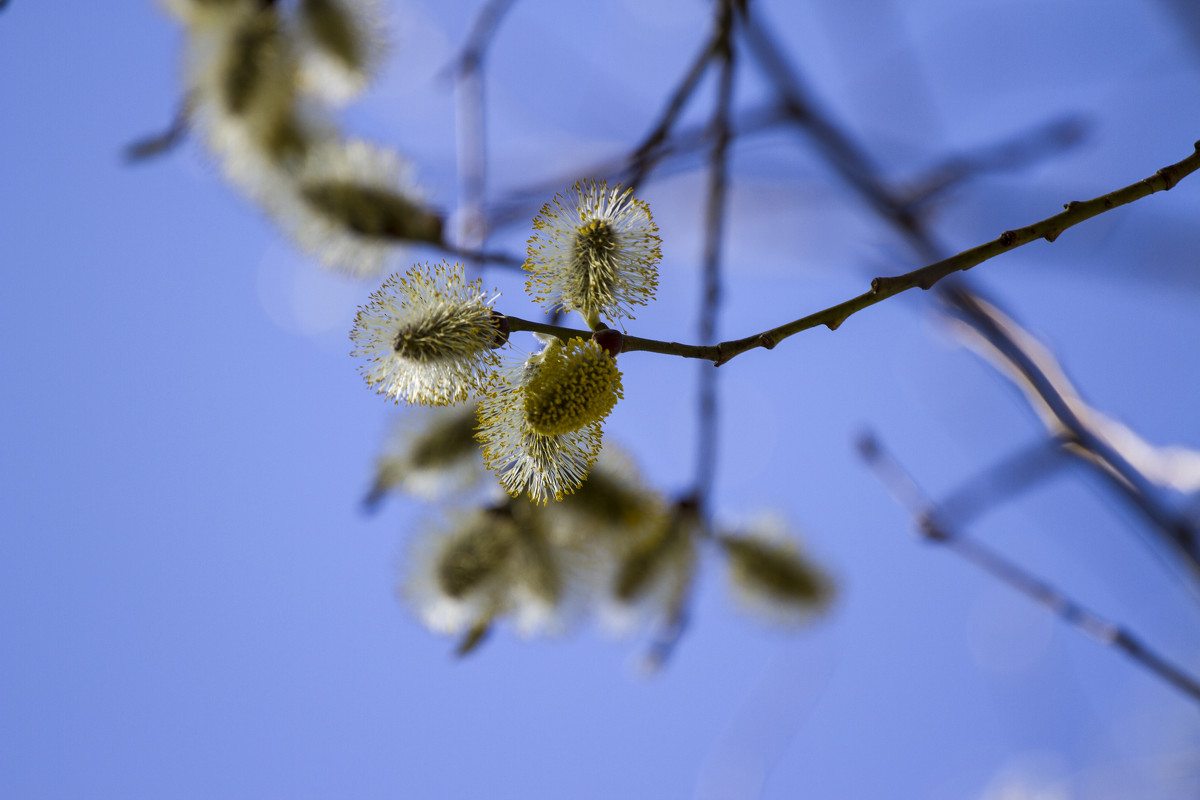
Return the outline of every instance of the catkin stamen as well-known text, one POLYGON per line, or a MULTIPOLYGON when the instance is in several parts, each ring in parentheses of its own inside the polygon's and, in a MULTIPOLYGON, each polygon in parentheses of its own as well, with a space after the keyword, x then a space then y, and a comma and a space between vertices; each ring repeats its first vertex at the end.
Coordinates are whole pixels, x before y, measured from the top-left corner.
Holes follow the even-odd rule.
POLYGON ((609 413, 621 395, 620 375, 614 360, 595 343, 574 340, 566 346, 553 345, 549 348, 541 368, 526 386, 524 401, 525 417, 532 431, 545 436, 569 433, 602 419, 609 413))
POLYGON ((575 246, 577 273, 576 278, 578 296, 587 298, 596 297, 606 298, 611 296, 616 274, 613 263, 613 259, 616 243, 613 229, 606 220, 591 220, 580 228, 576 237, 575 246))
POLYGON ((392 344, 395 354, 411 361, 426 363, 459 358, 462 343, 476 343, 479 349, 486 347, 487 342, 483 335, 487 332, 476 319, 466 319, 460 310, 452 308, 443 308, 430 311, 427 315, 411 324, 398 330, 392 344))

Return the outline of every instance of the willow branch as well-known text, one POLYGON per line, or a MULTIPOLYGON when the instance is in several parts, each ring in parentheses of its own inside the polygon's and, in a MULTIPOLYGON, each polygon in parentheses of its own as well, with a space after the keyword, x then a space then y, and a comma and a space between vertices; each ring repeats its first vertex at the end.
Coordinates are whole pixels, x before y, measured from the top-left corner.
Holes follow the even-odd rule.
POLYGON ((662 156, 660 149, 667 138, 684 107, 697 87, 713 56, 715 38, 706 43, 693 60, 688 69, 665 105, 658 121, 629 158, 631 171, 628 187, 636 187, 643 181, 655 164, 662 156))
POLYGON ((1078 115, 1069 115, 1049 121, 1001 141, 946 158, 925 170, 914 179, 907 181, 899 202, 908 207, 923 207, 965 181, 984 174, 996 172, 1011 172, 1042 161, 1051 156, 1073 147, 1085 138, 1088 128, 1086 119, 1078 115))
MULTIPOLYGON (((719 0, 714 53, 720 64, 717 96, 710 123, 713 141, 709 156, 709 176, 705 210, 701 306, 698 324, 698 336, 706 345, 714 340, 721 297, 721 248, 725 227, 726 201, 735 62, 732 37, 734 24, 732 0, 719 0)), ((707 515, 717 461, 717 424, 718 416, 715 372, 705 369, 698 376, 697 442, 694 492, 703 515, 707 515)))
POLYGON ((1008 368, 1008 377, 1024 390, 1037 412, 1036 398, 1043 403, 1053 422, 1050 426, 1052 434, 1063 438, 1066 452, 1080 459, 1110 484, 1118 495, 1124 497, 1165 539, 1189 569, 1193 578, 1200 579, 1200 550, 1197 546, 1197 530, 1190 520, 1157 500, 1153 483, 1099 427, 1097 413, 1085 404, 1049 351, 1040 355, 1030 335, 998 311, 969 293, 954 289, 947 293, 955 309, 969 316, 970 330, 994 350, 997 359, 1008 368))
MULTIPOLYGON (((630 155, 623 155, 572 170, 570 174, 522 186, 489 205, 487 215, 490 225, 497 228, 516 222, 527 222, 548 197, 570 185, 581 175, 604 179, 610 184, 633 185, 637 168, 630 155)), ((656 147, 654 171, 659 176, 694 169, 694 162, 689 158, 710 145, 712 131, 709 126, 693 125, 679 128, 656 147)), ((739 111, 730 132, 731 139, 740 139, 779 127, 787 119, 775 105, 763 105, 739 111)))
MULTIPOLYGON (((485 84, 483 72, 484 57, 501 21, 515 0, 490 0, 478 13, 468 40, 452 66, 456 85, 457 123, 457 150, 461 204, 459 242, 465 248, 476 250, 481 248, 488 234, 484 203, 487 168, 487 142, 485 132, 485 84)), ((475 264, 486 263, 472 259, 475 264)))
POLYGON ((453 257, 467 261, 518 269, 524 264, 524 258, 510 253, 499 251, 486 251, 460 247, 446 242, 425 243, 453 257))
POLYGON ((759 334, 719 345, 721 353, 718 365, 741 353, 759 346, 770 348, 783 339, 807 329, 823 325, 834 331, 850 316, 868 307, 913 288, 928 290, 944 278, 956 272, 968 270, 988 260, 1039 239, 1053 242, 1066 229, 1112 209, 1135 201, 1156 192, 1169 190, 1185 177, 1200 168, 1200 142, 1197 142, 1193 154, 1141 181, 1087 201, 1067 203, 1063 212, 1022 228, 1005 231, 996 239, 908 273, 892 277, 879 277, 872 280, 870 291, 839 304, 759 334))
MULTIPOLYGON (((1090 200, 1067 203, 1063 212, 1028 226, 1004 232, 996 239, 908 273, 897 276, 875 278, 866 293, 771 329, 739 339, 726 341, 713 345, 694 345, 625 336, 624 352, 643 351, 712 361, 718 366, 745 352, 760 347, 771 349, 784 339, 808 329, 824 325, 834 331, 853 314, 912 288, 929 289, 944 278, 958 271, 965 271, 997 256, 1039 239, 1052 242, 1065 230, 1086 220, 1154 193, 1171 189, 1181 180, 1200 168, 1200 140, 1193 154, 1141 181, 1090 200)), ((590 336, 590 332, 551 326, 510 318, 515 330, 530 330, 564 338, 590 336)))
POLYGON ((1100 643, 1115 648, 1141 667, 1195 701, 1200 703, 1200 683, 1146 646, 1129 631, 1097 615, 1046 582, 1035 577, 1018 565, 980 542, 953 533, 944 522, 933 503, 925 496, 912 477, 872 436, 866 435, 859 442, 860 453, 898 502, 907 507, 916 520, 924 540, 941 545, 1019 593, 1040 604, 1064 621, 1100 643))
POLYGON ((490 0, 481 9, 476 16, 466 42, 458 55, 445 69, 445 73, 477 72, 480 68, 486 52, 503 18, 516 0, 490 0))
POLYGON ((185 95, 178 108, 170 124, 164 131, 138 139, 125 147, 123 154, 124 160, 128 163, 137 163, 166 153, 181 143, 187 136, 192 103, 190 95, 185 95))

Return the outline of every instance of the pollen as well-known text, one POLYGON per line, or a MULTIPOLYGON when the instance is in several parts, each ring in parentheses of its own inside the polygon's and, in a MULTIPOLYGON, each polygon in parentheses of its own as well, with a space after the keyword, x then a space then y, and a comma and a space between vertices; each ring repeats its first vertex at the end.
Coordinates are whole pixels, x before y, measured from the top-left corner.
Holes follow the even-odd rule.
POLYGON ((573 338, 567 345, 553 344, 548 348, 541 367, 525 388, 524 413, 531 430, 542 435, 565 434, 604 419, 622 396, 621 377, 614 360, 596 342, 573 338))

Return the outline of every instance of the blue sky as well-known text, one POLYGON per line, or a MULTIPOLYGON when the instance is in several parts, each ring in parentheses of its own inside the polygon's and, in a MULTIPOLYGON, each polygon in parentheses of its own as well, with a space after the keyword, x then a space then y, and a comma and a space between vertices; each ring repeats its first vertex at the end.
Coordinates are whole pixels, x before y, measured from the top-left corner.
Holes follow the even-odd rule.
MULTIPOLYGON (((166 124, 178 103, 182 33, 153 3, 11 2, 0 18, 0 256, 10 278, 0 297, 4 385, 0 570, 0 795, 13 798, 642 797, 1193 798, 1200 789, 1200 717, 1194 704, 953 557, 911 537, 909 521, 854 455, 853 437, 869 426, 933 493, 942 494, 1043 433, 1012 386, 950 336, 926 296, 904 295, 861 313, 834 333, 819 328, 720 368, 722 430, 715 513, 732 521, 769 509, 787 516, 842 588, 833 612, 797 634, 766 628, 731 605, 714 561, 701 574, 691 627, 667 670, 649 681, 635 671, 646 637, 615 639, 590 627, 553 642, 502 631, 468 661, 452 660, 452 642, 425 631, 394 596, 407 541, 429 512, 403 501, 365 517, 358 504, 395 411, 362 384, 346 337, 356 308, 376 286, 321 272, 234 191, 196 142, 143 165, 124 165, 121 148, 166 124)), ((1065 2, 871 3, 854 12, 832 4, 760 4, 821 98, 897 181, 951 154, 994 143, 1066 114, 1086 121, 1083 144, 1028 168, 974 179, 948 197, 933 222, 947 248, 967 248, 1186 157, 1200 134, 1200 48, 1163 3, 1065 2)), ((1199 447, 1200 178, 1159 194, 980 266, 970 277, 1054 349, 1089 401, 1156 444, 1199 447)), ((518 1, 490 58, 491 187, 497 192, 585 168, 636 141, 701 41, 707 5, 684 1, 584 5, 518 1)), ((736 147, 721 334, 740 337, 859 294, 871 276, 919 265, 794 135, 771 134, 736 147)), ((969 530, 1200 675, 1200 612, 1195 588, 1157 554, 1142 523, 1083 471, 1070 471, 987 515, 969 530)), ((404 151, 439 208, 454 208, 453 97, 437 76, 463 38, 476 3, 431 3, 389 2, 395 50, 377 87, 340 117, 344 129, 404 151)), ((626 392, 607 429, 659 488, 678 492, 691 477, 695 363, 638 353, 621 356, 626 392)), ((702 173, 689 169, 644 188, 664 238, 660 296, 629 329, 638 335, 694 341, 702 173)), ((488 273, 506 311, 530 316, 518 276, 488 273)), ((498 233, 493 245, 519 252, 529 230, 520 224, 498 233)), ((740 105, 765 96, 750 74, 737 88, 740 105)), ((713 86, 687 118, 701 122, 713 86)))

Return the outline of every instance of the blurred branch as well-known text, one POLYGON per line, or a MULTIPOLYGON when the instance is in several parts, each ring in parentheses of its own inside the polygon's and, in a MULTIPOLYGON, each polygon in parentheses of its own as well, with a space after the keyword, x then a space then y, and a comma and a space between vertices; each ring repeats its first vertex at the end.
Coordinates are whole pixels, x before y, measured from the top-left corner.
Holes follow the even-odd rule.
POLYGON ((1083 139, 1087 126, 1081 117, 1073 115, 1057 119, 993 145, 948 158, 925 171, 923 175, 909 182, 901 201, 906 206, 920 206, 928 204, 959 184, 980 175, 993 172, 1010 172, 1035 163, 1075 146, 1083 139))
POLYGON ((717 30, 696 56, 665 104, 656 124, 628 158, 630 173, 627 184, 631 189, 639 186, 662 156, 661 148, 716 52, 722 37, 721 31, 717 30))
MULTIPOLYGON (((122 158, 128 163, 137 163, 166 153, 181 143, 187 135, 191 103, 190 97, 184 96, 168 128, 157 134, 138 139, 125 147, 122 158)), ((4 0, 0 0, 0 9, 2 9, 4 0)))
POLYGON ((441 243, 426 243, 448 255, 468 261, 518 269, 525 263, 523 258, 513 254, 500 251, 485 251, 459 247, 443 242, 441 243))
MULTIPOLYGON (((707 343, 714 340, 721 297, 721 247, 724 240, 732 105, 736 63, 733 42, 735 20, 733 0, 716 0, 714 29, 709 56, 719 63, 717 94, 709 123, 712 144, 708 156, 708 186, 705 200, 702 266, 702 288, 697 333, 701 341, 707 343)), ((698 515, 697 530, 706 532, 711 518, 711 495, 717 465, 718 413, 715 371, 702 368, 697 377, 697 438, 694 482, 691 494, 679 503, 676 512, 698 515)), ((657 671, 669 659, 686 628, 691 598, 691 579, 670 607, 666 624, 658 633, 645 659, 647 671, 657 671)))
MULTIPOLYGON (((719 0, 717 28, 713 51, 720 64, 717 96, 710 124, 712 132, 712 148, 709 155, 709 179, 705 210, 703 258, 702 263, 703 284, 698 329, 699 340, 706 345, 715 339, 718 313, 721 299, 721 247, 724 239, 729 154, 735 63, 732 37, 734 24, 732 0, 719 0)), ((702 369, 698 376, 698 406, 696 459, 694 493, 702 515, 706 520, 710 514, 709 502, 717 461, 717 403, 715 370, 702 369)))
MULTIPOLYGON (((607 180, 609 184, 633 185, 637 165, 631 162, 631 155, 625 155, 575 170, 570 174, 521 187, 490 206, 487 213, 490 224, 495 228, 515 222, 525 223, 545 203, 547 198, 585 176, 607 180)), ((661 142, 655 149, 655 172, 661 176, 670 164, 677 170, 681 169, 680 162, 709 146, 712 133, 711 126, 689 126, 679 130, 661 142)), ((740 139, 778 126, 786 119, 774 105, 740 111, 731 126, 730 139, 740 139)))
POLYGON ((487 222, 484 210, 487 163, 485 127, 485 84, 482 69, 485 54, 499 23, 515 0, 491 0, 479 12, 463 50, 452 66, 455 78, 458 171, 461 194, 458 241, 462 247, 479 249, 487 239, 487 222))
POLYGON ((1200 703, 1200 683, 1145 646, 1129 631, 1102 618, 1084 607, 1050 584, 1035 577, 1013 562, 978 541, 957 535, 945 524, 936 506, 922 491, 911 476, 880 444, 870 433, 859 440, 860 454, 897 501, 914 517, 919 532, 925 540, 940 545, 971 563, 1015 591, 1042 605, 1053 614, 1102 644, 1116 648, 1140 667, 1200 703))
MULTIPOLYGON (((820 107, 805 86, 798 72, 772 37, 762 19, 748 16, 744 29, 747 48, 774 89, 778 106, 797 129, 806 135, 839 176, 858 192, 879 213, 891 223, 911 234, 921 227, 914 212, 878 178, 879 171, 864 149, 860 148, 820 107)), ((928 243, 917 251, 928 261, 937 258, 937 250, 928 243)))
POLYGON ((971 331, 987 343, 1013 379, 1035 400, 1043 404, 1042 414, 1053 434, 1064 438, 1067 451, 1079 457, 1108 481, 1119 494, 1125 497, 1180 555, 1194 577, 1200 579, 1200 553, 1195 526, 1186 516, 1174 513, 1157 499, 1146 470, 1131 463, 1131 458, 1100 429, 1103 419, 1084 403, 1051 354, 1027 333, 997 310, 974 296, 951 289, 956 306, 970 311, 971 331))
MULTIPOLYGON (((789 111, 798 127, 808 134, 841 178, 863 196, 864 200, 905 237, 920 258, 936 262, 906 275, 872 281, 872 292, 777 330, 784 336, 821 323, 834 328, 850 314, 884 298, 879 295, 916 286, 927 289, 954 272, 970 268, 987 259, 1040 237, 1052 243, 1063 230, 1081 221, 1157 191, 1167 190, 1200 166, 1200 142, 1196 143, 1194 154, 1140 182, 1089 201, 1068 203, 1063 213, 1021 229, 1004 232, 998 239, 947 259, 911 203, 906 203, 877 178, 878 171, 862 149, 807 95, 797 72, 761 25, 747 25, 748 41, 769 80, 774 84, 781 105, 789 111)), ((1023 332, 1015 325, 1010 332, 997 327, 984 309, 977 295, 959 279, 939 287, 938 296, 952 312, 999 348, 1026 362, 1030 356, 1019 340, 1023 332)), ((1153 523, 1172 540, 1188 540, 1176 517, 1146 492, 1139 490, 1125 494, 1153 523)), ((1133 487, 1145 486, 1145 477, 1124 462, 1128 470, 1107 470, 1110 481, 1131 478, 1133 487)), ((1195 573, 1200 556, 1184 542, 1185 560, 1195 573)), ((773 330, 759 335, 768 348, 778 341, 773 330)), ((1075 443, 1086 455, 1094 442, 1086 438, 1075 443)), ((1097 455, 1098 463, 1109 462, 1108 452, 1097 455)), ((749 340, 743 340, 748 347, 756 346, 749 340)))
POLYGON ((464 73, 479 73, 485 54, 503 18, 516 0, 488 0, 478 12, 464 46, 457 56, 443 71, 442 75, 453 74, 460 76, 464 73))
POLYGON ((688 625, 689 619, 688 608, 681 602, 674 605, 669 611, 667 620, 656 632, 642 660, 641 669, 648 674, 652 674, 662 669, 669 660, 688 625))
POLYGON ((942 500, 940 518, 960 528, 990 508, 1008 500, 1055 473, 1068 463, 1062 448, 1066 440, 1061 437, 1053 437, 1048 440, 1042 439, 1031 446, 1019 450, 969 480, 942 500))

